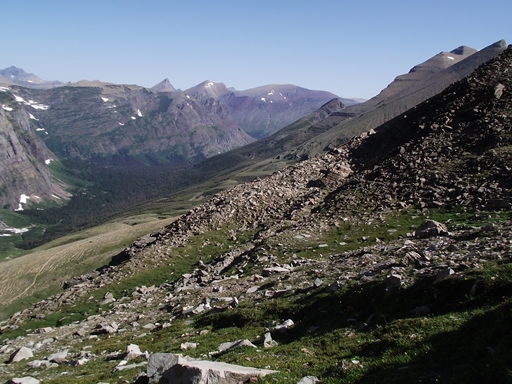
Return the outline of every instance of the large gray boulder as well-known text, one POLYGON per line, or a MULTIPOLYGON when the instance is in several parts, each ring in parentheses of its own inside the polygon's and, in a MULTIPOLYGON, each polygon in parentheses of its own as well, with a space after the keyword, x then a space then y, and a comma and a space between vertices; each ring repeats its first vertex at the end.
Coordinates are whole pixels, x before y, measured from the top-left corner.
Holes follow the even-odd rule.
POLYGON ((443 224, 433 220, 428 219, 423 221, 420 225, 416 230, 414 234, 416 238, 427 238, 437 236, 448 236, 449 234, 447 227, 443 224))
POLYGON ((147 374, 151 382, 157 382, 160 384, 209 384, 213 383, 218 384, 237 384, 255 377, 262 377, 276 372, 276 371, 240 366, 226 363, 200 360, 196 360, 179 355, 159 353, 150 355, 148 363, 147 374))

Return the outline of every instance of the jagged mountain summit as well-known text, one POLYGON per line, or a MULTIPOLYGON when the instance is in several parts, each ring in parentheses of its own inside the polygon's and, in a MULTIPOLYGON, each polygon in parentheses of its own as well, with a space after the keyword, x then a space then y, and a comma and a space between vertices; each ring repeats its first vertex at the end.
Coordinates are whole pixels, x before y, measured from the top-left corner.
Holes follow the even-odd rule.
POLYGON ((288 84, 279 84, 267 85, 251 89, 239 91, 231 88, 227 88, 225 84, 207 80, 184 91, 187 95, 197 98, 213 98, 228 107, 231 116, 243 130, 253 137, 259 139, 274 133, 304 116, 314 111, 333 98, 339 98, 346 106, 358 104, 358 102, 351 99, 341 98, 329 92, 311 90, 288 84))
POLYGON ((37 88, 44 89, 51 88, 63 85, 64 83, 56 80, 54 81, 47 81, 43 80, 37 76, 32 73, 26 73, 23 69, 12 66, 7 68, 0 71, 0 84, 11 85, 17 85, 30 88, 37 88))
POLYGON ((177 90, 176 89, 170 82, 168 78, 165 78, 164 80, 152 87, 150 89, 157 92, 174 92, 177 90))
POLYGON ((217 100, 221 97, 229 92, 227 88, 224 83, 217 83, 209 80, 205 80, 199 84, 184 91, 187 95, 199 98, 213 98, 217 100))
POLYGON ((31 83, 40 84, 44 82, 43 80, 34 74, 25 72, 23 69, 15 67, 16 66, 12 66, 5 69, 0 70, 0 74, 14 83, 15 82, 31 83))
MULTIPOLYGON (((505 382, 509 375, 512 311, 510 282, 512 219, 512 135, 509 118, 512 112, 512 46, 438 94, 379 126, 324 154, 304 160, 270 175, 219 193, 164 228, 139 239, 99 270, 66 281, 64 291, 11 317, 1 328, 7 339, 0 352, 13 359, 22 347, 30 348, 30 361, 52 361, 48 356, 65 350, 64 358, 52 360, 65 367, 68 381, 77 378, 93 383, 103 380, 159 380, 154 371, 164 375, 186 370, 182 365, 172 370, 174 356, 167 355, 158 368, 153 365, 158 353, 183 353, 215 363, 224 362, 280 371, 272 375, 277 382, 296 384, 307 375, 313 381, 406 383, 414 381, 505 382), (134 342, 151 355, 148 364, 129 366, 134 371, 113 372, 112 361, 132 360, 127 347, 134 342), (52 315, 56 322, 50 328, 43 318, 52 315), (58 339, 43 343, 58 328, 58 339)), ((27 370, 24 364, 10 363, 0 373, 7 380, 27 370)), ((6 279, 0 279, 0 293, 21 291, 6 279)), ((49 369, 37 372, 44 381, 58 378, 61 372, 49 369)))

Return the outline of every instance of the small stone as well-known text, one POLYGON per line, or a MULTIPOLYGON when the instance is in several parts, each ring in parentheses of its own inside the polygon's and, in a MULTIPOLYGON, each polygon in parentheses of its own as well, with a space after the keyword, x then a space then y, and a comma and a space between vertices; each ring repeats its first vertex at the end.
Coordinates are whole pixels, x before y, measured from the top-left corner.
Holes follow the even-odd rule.
POLYGON ((326 292, 332 292, 336 291, 341 288, 341 283, 339 281, 335 281, 326 288, 326 292))
POLYGON ((227 350, 230 349, 243 346, 248 346, 254 348, 258 348, 248 340, 246 339, 242 339, 244 340, 237 340, 237 341, 221 343, 218 348, 219 351, 222 352, 227 350))
POLYGON ((448 268, 442 271, 437 274, 435 280, 436 282, 442 280, 455 273, 454 269, 448 268))
POLYGON ((279 344, 278 343, 272 339, 271 334, 272 333, 268 332, 263 335, 263 342, 264 348, 270 348, 275 346, 279 344))
POLYGON ((505 88, 506 87, 502 84, 500 83, 495 87, 494 91, 494 95, 496 99, 500 99, 502 95, 505 88))
POLYGON ((387 282, 392 286, 397 287, 401 285, 402 277, 401 275, 397 274, 392 274, 387 277, 387 282))
POLYGON ((320 381, 317 377, 313 376, 306 376, 302 378, 301 379, 297 384, 316 384, 320 383, 320 381))
POLYGON ((61 363, 66 361, 67 356, 69 352, 68 350, 66 350, 52 354, 47 357, 47 360, 51 362, 61 363))
POLYGON ((246 292, 248 294, 250 294, 255 292, 260 288, 257 286, 253 286, 249 288, 246 292))
POLYGON ((262 271, 262 276, 267 277, 268 277, 274 274, 280 274, 289 273, 290 271, 289 269, 280 267, 267 267, 269 268, 264 268, 262 271))
POLYGON ((283 323, 276 326, 274 328, 271 332, 274 333, 276 332, 283 333, 289 328, 293 326, 294 324, 294 322, 290 319, 289 319, 284 322, 283 323))

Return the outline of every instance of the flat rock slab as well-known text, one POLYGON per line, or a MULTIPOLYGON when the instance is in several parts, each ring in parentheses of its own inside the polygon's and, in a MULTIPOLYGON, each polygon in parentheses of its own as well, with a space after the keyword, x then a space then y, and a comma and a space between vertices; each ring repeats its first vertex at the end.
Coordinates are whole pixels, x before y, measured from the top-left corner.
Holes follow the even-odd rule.
POLYGON ((229 349, 239 347, 246 346, 250 347, 257 348, 256 346, 247 339, 242 339, 244 340, 239 340, 231 342, 225 342, 220 344, 218 348, 219 351, 225 351, 229 349))
POLYGON ((178 355, 161 353, 157 356, 151 355, 148 364, 148 376, 154 383, 155 379, 159 384, 207 384, 211 383, 220 384, 236 384, 247 381, 254 377, 262 377, 271 374, 278 372, 277 371, 247 367, 220 362, 207 361, 201 360, 194 360, 178 355), (163 364, 158 368, 156 364, 163 364))
POLYGON ((40 382, 39 380, 29 376, 25 377, 19 378, 14 378, 9 381, 8 383, 11 384, 39 384, 40 382))

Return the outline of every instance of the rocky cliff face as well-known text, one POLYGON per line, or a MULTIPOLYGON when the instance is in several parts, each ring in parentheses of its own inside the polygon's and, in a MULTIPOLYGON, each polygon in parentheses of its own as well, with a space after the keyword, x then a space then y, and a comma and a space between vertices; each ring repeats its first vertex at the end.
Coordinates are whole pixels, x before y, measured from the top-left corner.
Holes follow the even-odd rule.
MULTIPOLYGON (((228 106, 233 117, 240 127, 252 136, 259 139, 270 135, 318 109, 324 104, 338 96, 328 92, 310 90, 291 85, 268 85, 243 91, 232 91, 223 95, 222 100, 228 106)), ((354 100, 340 98, 340 101, 346 106, 357 104, 354 100)))
POLYGON ((9 209, 22 209, 24 204, 30 199, 39 202, 43 199, 52 199, 52 194, 56 192, 57 187, 53 185, 47 166, 55 157, 47 148, 31 126, 29 112, 17 103, 8 91, 4 90, 0 94, 0 101, 2 105, 0 109, 0 151, 1 155, 0 164, 0 203, 2 207, 9 209))
POLYGON ((90 82, 81 82, 71 86, 61 87, 53 90, 37 91, 24 88, 16 90, 25 99, 34 98, 47 105, 48 109, 33 112, 48 134, 44 139, 49 148, 60 158, 71 158, 89 159, 93 157, 107 157, 120 154, 138 157, 144 161, 146 155, 150 155, 154 161, 165 163, 170 161, 189 162, 211 156, 249 143, 252 139, 235 124, 225 106, 212 99, 195 99, 187 96, 181 92, 161 94, 136 86, 128 86, 90 82))

